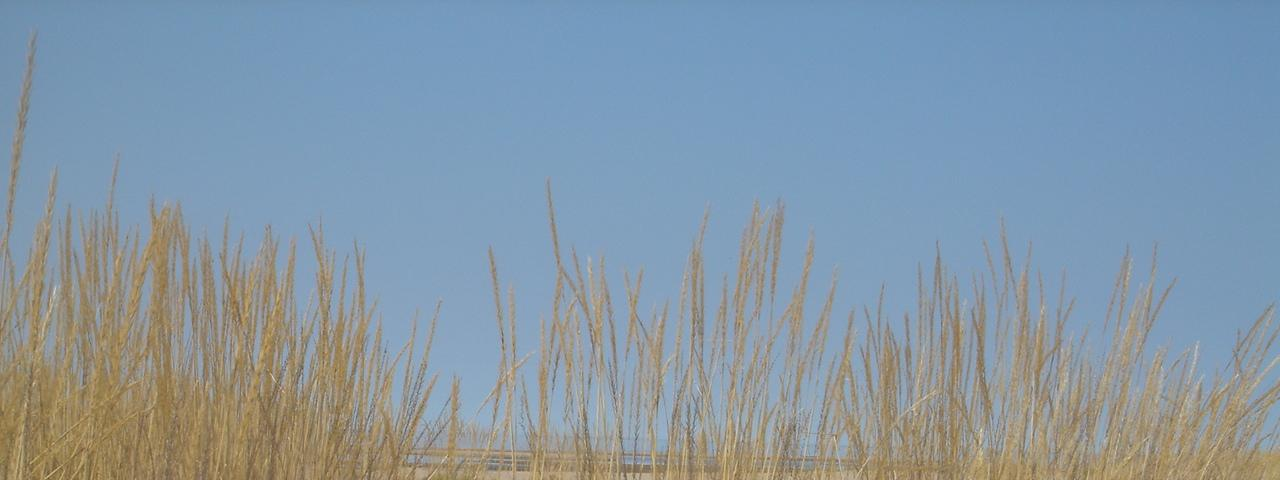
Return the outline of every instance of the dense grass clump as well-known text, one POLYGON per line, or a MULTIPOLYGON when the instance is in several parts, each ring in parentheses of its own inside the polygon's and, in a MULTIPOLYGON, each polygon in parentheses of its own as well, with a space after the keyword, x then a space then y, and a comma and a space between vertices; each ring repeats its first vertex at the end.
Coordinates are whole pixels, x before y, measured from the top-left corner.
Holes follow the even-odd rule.
POLYGON ((49 188, 48 201, 24 260, 17 262, 8 248, 34 60, 30 56, 18 113, 0 266, 0 477, 11 479, 91 478, 386 478, 398 472, 408 451, 426 434, 424 415, 433 380, 426 377, 426 353, 409 344, 388 359, 363 288, 362 254, 357 254, 350 269, 325 249, 322 231, 312 232, 317 270, 311 302, 300 306, 295 293, 295 245, 283 249, 269 229, 253 255, 225 233, 218 244, 191 235, 178 208, 153 206, 147 229, 122 229, 110 198, 103 212, 55 215, 56 176, 49 188), (405 386, 402 398, 392 398, 393 381, 405 386))
POLYGON ((191 235, 178 208, 152 206, 148 227, 124 229, 110 197, 102 211, 55 213, 56 176, 25 256, 14 257, 10 244, 34 58, 31 54, 20 100, 0 257, 0 476, 7 478, 717 478, 1009 478, 1014 479, 1277 478, 1274 411, 1280 396, 1274 345, 1280 330, 1270 306, 1238 337, 1231 363, 1207 378, 1194 351, 1172 354, 1146 342, 1168 290, 1158 290, 1154 276, 1134 288, 1129 258, 1121 266, 1100 343, 1066 331, 1072 304, 1049 298, 1030 266, 1017 262, 1005 240, 987 250, 988 268, 965 285, 937 259, 931 272, 921 272, 915 315, 889 319, 881 303, 839 316, 834 310, 836 278, 809 308, 813 243, 808 243, 795 285, 779 285, 784 208, 755 209, 742 234, 735 273, 709 286, 700 232, 692 247, 677 300, 653 308, 641 300, 644 271, 623 275, 621 290, 611 285, 604 260, 585 262, 560 247, 550 189, 547 196, 555 260, 554 293, 531 348, 517 342, 515 304, 502 290, 496 260, 490 256, 501 365, 479 419, 463 418, 457 377, 427 411, 436 383, 426 364, 430 340, 388 353, 363 286, 363 251, 339 263, 318 229, 311 233, 316 275, 304 302, 296 294, 296 247, 267 232, 252 254, 226 232, 216 241, 191 235))

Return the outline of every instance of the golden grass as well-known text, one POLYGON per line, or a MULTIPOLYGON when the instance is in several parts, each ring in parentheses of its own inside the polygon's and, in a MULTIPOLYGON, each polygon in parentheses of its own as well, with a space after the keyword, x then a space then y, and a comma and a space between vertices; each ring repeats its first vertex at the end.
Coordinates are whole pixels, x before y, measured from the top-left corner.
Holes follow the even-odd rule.
POLYGON ((605 263, 561 250, 549 185, 547 198, 556 267, 552 302, 532 348, 519 343, 514 297, 502 289, 495 256, 490 252, 500 365, 480 422, 463 421, 457 377, 438 412, 426 411, 436 383, 426 364, 432 333, 423 347, 410 342, 390 356, 364 290, 362 251, 340 262, 325 246, 322 229, 310 232, 315 265, 314 292, 305 303, 296 297, 296 244, 285 245, 268 229, 253 253, 225 230, 219 242, 191 235, 178 208, 152 206, 146 229, 122 229, 111 198, 101 212, 55 214, 56 174, 25 259, 13 257, 10 241, 34 64, 34 36, 19 104, 0 256, 0 470, 6 478, 495 478, 494 465, 508 478, 965 478, 1062 479, 1277 478, 1276 425, 1270 416, 1280 398, 1273 347, 1280 330, 1271 306, 1238 336, 1231 364, 1207 379, 1194 351, 1172 354, 1146 342, 1168 290, 1157 290, 1154 267, 1143 286, 1133 288, 1131 260, 1122 262, 1100 347, 1065 331, 1072 304, 1052 299, 1029 265, 1018 265, 1006 241, 988 249, 988 268, 965 285, 938 260, 921 279, 915 314, 892 320, 880 303, 840 316, 833 311, 836 278, 809 310, 813 242, 808 243, 795 286, 779 286, 784 209, 754 210, 742 234, 735 274, 709 288, 700 232, 692 246, 678 300, 650 310, 641 300, 644 271, 622 275, 622 289, 611 286, 605 263), (409 458, 429 459, 411 469, 409 458))
POLYGON ((409 343, 391 358, 382 351, 382 336, 364 292, 362 252, 340 265, 324 245, 323 231, 311 232, 317 268, 314 296, 305 307, 295 298, 295 244, 282 249, 279 240, 268 230, 255 254, 224 232, 220 244, 191 236, 177 207, 151 207, 149 228, 143 231, 122 229, 110 198, 104 211, 82 215, 54 215, 56 176, 25 261, 18 265, 8 247, 34 61, 33 47, 24 81, 13 150, 0 279, 0 461, 4 478, 365 478, 390 476, 399 469, 407 452, 426 434, 425 408, 435 380, 426 376, 426 348, 409 343), (404 396, 391 396, 394 381, 404 386, 404 396))

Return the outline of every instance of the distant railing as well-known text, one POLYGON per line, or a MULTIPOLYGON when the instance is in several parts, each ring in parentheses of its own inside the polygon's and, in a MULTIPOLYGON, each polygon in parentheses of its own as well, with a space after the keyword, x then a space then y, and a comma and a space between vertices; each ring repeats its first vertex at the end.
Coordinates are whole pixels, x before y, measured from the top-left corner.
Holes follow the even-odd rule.
MULTIPOLYGON (((430 448, 413 450, 406 459, 409 464, 418 466, 447 464, 476 467, 492 471, 528 471, 533 468, 535 462, 541 462, 541 468, 549 470, 565 470, 580 467, 584 462, 616 464, 617 471, 629 473, 646 473, 665 470, 670 462, 678 462, 683 469, 701 469, 714 471, 720 468, 718 457, 713 455, 694 456, 662 452, 647 452, 633 451, 615 452, 601 451, 585 456, 573 452, 551 451, 545 452, 473 449, 454 449, 430 448)), ((847 468, 849 464, 838 457, 800 456, 777 456, 753 457, 743 460, 757 468, 768 467, 773 470, 793 471, 808 470, 820 467, 834 468, 842 465, 847 468)))

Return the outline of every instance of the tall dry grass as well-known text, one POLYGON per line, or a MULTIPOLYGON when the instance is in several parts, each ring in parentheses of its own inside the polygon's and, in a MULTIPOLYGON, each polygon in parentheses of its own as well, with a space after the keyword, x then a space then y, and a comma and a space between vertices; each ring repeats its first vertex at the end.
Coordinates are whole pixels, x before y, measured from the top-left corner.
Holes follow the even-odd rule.
MULTIPOLYGON (((836 277, 831 278, 816 312, 808 311, 813 242, 806 247, 798 282, 786 289, 778 284, 784 209, 754 210, 741 237, 736 273, 708 295, 701 233, 692 247, 678 303, 647 312, 639 300, 644 272, 625 276, 619 300, 608 282, 604 260, 582 262, 576 253, 561 255, 549 193, 557 272, 552 312, 542 322, 531 375, 505 375, 498 383, 494 426, 527 436, 529 470, 533 479, 570 471, 586 478, 623 478, 643 473, 662 478, 1101 478, 1280 478, 1273 413, 1280 396, 1280 384, 1271 370, 1280 359, 1273 348, 1280 329, 1270 306, 1238 337, 1229 366, 1206 379, 1195 350, 1176 353, 1148 346, 1148 336, 1170 289, 1158 289, 1154 265, 1142 287, 1134 287, 1132 259, 1124 258, 1103 327, 1104 346, 1066 331, 1073 304, 1045 293, 1045 282, 1025 263, 1017 263, 1005 238, 987 249, 988 268, 965 286, 937 257, 930 272, 920 272, 916 314, 893 320, 880 303, 838 318, 833 311, 836 277), (573 444, 546 449, 560 422, 573 444)), ((513 334, 514 319, 503 308, 494 271, 499 327, 513 334)), ((515 365, 516 354, 503 350, 504 365, 515 365)))
POLYGON ((247 251, 242 238, 207 239, 191 235, 178 208, 152 205, 148 227, 122 229, 111 197, 102 211, 83 214, 55 212, 56 174, 50 185, 44 210, 24 259, 17 260, 9 248, 34 65, 33 35, 19 104, 0 260, 0 475, 7 479, 98 478, 388 478, 398 475, 405 455, 431 431, 425 415, 435 378, 427 376, 427 346, 408 344, 389 356, 364 290, 363 251, 341 262, 326 247, 321 229, 311 233, 316 271, 313 296, 303 305, 296 298, 296 244, 284 245, 268 228, 255 251, 247 251), (405 388, 399 397, 392 394, 396 381, 405 388))
POLYGON ((19 106, 0 256, 0 466, 5 478, 471 478, 520 473, 532 478, 1097 478, 1279 478, 1273 414, 1280 394, 1274 345, 1280 330, 1270 306, 1238 337, 1231 363, 1206 378, 1195 351, 1174 353, 1147 345, 1168 289, 1156 289, 1155 271, 1138 287, 1129 257, 1123 261, 1099 343, 1067 332, 1072 305, 1044 292, 1044 283, 1025 261, 1017 261, 1005 239, 987 249, 988 267, 965 284, 938 259, 921 275, 915 314, 889 318, 882 302, 843 315, 833 311, 836 279, 812 294, 813 242, 806 246, 795 285, 781 284, 784 208, 755 209, 741 235, 735 273, 718 283, 706 272, 701 231, 694 240, 677 300, 656 306, 642 298, 644 271, 611 277, 604 261, 585 260, 560 246, 550 188, 547 195, 555 266, 551 311, 541 316, 537 339, 520 339, 514 296, 502 289, 496 257, 490 254, 500 370, 483 405, 462 406, 458 377, 436 410, 427 411, 436 380, 428 371, 426 348, 410 343, 389 355, 363 286, 363 251, 341 262, 325 246, 322 230, 310 234, 317 273, 307 302, 296 297, 296 245, 282 243, 269 229, 253 253, 226 231, 215 241, 191 235, 178 208, 153 206, 147 228, 122 229, 111 197, 100 213, 55 212, 56 175, 25 258, 9 252, 34 58, 34 38, 19 106))

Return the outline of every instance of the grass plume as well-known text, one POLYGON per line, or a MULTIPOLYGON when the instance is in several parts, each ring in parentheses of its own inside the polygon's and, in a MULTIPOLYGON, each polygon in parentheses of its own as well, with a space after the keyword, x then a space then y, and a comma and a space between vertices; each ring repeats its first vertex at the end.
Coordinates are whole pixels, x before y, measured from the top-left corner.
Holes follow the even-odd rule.
POLYGON ((1280 331, 1272 305, 1238 336, 1231 363, 1206 379, 1196 350, 1174 353, 1148 345, 1148 337, 1170 290, 1158 289, 1154 265, 1141 286, 1135 285, 1133 260, 1124 256, 1105 321, 1101 348, 1066 329, 1074 304, 1045 294, 1045 283, 1025 260, 1016 259, 1006 238, 987 248, 987 269, 963 284, 937 255, 930 271, 920 270, 915 313, 891 319, 883 301, 846 313, 834 311, 838 274, 823 288, 813 285, 815 242, 807 241, 794 285, 782 285, 784 207, 754 208, 741 235, 735 270, 717 285, 705 268, 705 216, 688 256, 677 299, 652 306, 643 296, 645 271, 612 276, 604 259, 585 259, 561 246, 549 181, 547 195, 555 287, 532 348, 517 342, 518 311, 511 290, 503 290, 496 253, 489 251, 499 365, 480 411, 488 418, 464 418, 459 377, 451 379, 447 399, 431 403, 437 380, 427 364, 439 311, 431 316, 423 346, 411 340, 391 354, 364 288, 364 250, 342 258, 328 248, 321 226, 310 231, 313 295, 300 302, 297 246, 266 230, 254 248, 225 228, 217 240, 192 235, 179 207, 151 205, 148 225, 122 229, 112 196, 103 211, 56 213, 56 171, 26 256, 16 260, 9 250, 35 61, 33 34, 17 113, 0 266, 0 472, 10 479, 131 478, 643 478, 698 479, 781 478, 1218 479, 1275 478, 1277 470, 1275 406, 1280 400, 1275 344, 1280 331))

